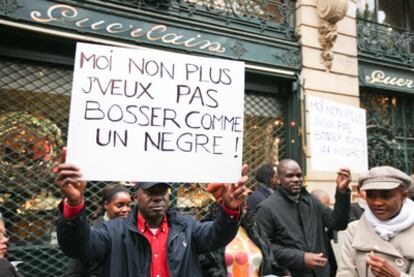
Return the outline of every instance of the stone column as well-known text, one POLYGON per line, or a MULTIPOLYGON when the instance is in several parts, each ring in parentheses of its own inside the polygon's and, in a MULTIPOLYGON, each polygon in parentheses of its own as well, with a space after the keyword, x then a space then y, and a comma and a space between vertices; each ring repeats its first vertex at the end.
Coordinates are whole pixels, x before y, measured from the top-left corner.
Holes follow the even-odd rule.
MULTIPOLYGON (((359 107, 359 96, 357 50, 356 19, 356 0, 297 0, 297 30, 302 46, 302 55, 303 67, 301 73, 301 81, 304 87, 304 97, 311 95, 329 100, 359 107)), ((307 173, 305 181, 310 191, 315 188, 323 189, 329 193, 333 202, 334 199, 336 172, 325 172, 313 171, 311 167, 312 150, 309 144, 305 149, 306 157, 307 173)), ((303 108, 304 118, 308 120, 305 102, 303 108)), ((308 145, 310 140, 309 133, 306 134, 308 145)))

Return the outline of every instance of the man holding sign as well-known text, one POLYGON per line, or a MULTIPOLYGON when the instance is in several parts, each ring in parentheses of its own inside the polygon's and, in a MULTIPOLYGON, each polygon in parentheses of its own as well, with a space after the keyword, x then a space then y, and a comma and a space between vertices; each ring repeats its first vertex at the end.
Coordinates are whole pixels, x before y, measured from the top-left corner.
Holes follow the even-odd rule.
POLYGON ((344 230, 347 226, 349 216, 351 191, 348 187, 351 180, 351 171, 347 168, 342 168, 337 172, 335 201, 335 205, 333 210, 321 204, 319 200, 311 196, 303 185, 302 170, 296 161, 289 159, 284 159, 278 164, 277 171, 279 185, 274 193, 260 204, 256 217, 258 224, 271 240, 272 246, 277 262, 288 269, 293 277, 325 277, 330 276, 330 266, 327 262, 327 248, 324 237, 324 227, 334 230, 344 230))
MULTIPOLYGON (((107 222, 100 228, 91 230, 88 224, 85 208, 84 193, 87 182, 78 180, 82 175, 79 168, 70 164, 62 164, 57 167, 56 181, 65 199, 60 205, 60 214, 57 225, 57 231, 59 244, 62 250, 67 256, 78 259, 89 259, 103 264, 103 276, 140 276, 163 277, 167 276, 192 277, 201 276, 201 270, 197 255, 224 247, 235 237, 239 224, 240 206, 245 202, 247 191, 244 185, 249 178, 245 175, 235 184, 228 184, 222 192, 224 203, 219 215, 214 222, 197 222, 190 216, 179 214, 169 208, 169 184, 162 182, 137 183, 137 205, 127 219, 119 218, 107 222)), ((242 169, 243 175, 247 169, 245 164, 242 169)))

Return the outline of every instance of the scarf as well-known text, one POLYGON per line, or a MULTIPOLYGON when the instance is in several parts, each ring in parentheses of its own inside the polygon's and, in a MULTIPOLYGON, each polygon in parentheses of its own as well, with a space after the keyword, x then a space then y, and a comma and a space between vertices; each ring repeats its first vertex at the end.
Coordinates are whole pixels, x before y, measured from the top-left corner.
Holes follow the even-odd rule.
POLYGON ((400 232, 408 228, 414 224, 414 203, 411 199, 406 199, 403 204, 401 209, 398 215, 391 219, 386 221, 382 221, 378 220, 369 208, 365 209, 365 213, 364 214, 366 218, 370 224, 379 235, 384 239, 388 241, 394 237, 400 232))

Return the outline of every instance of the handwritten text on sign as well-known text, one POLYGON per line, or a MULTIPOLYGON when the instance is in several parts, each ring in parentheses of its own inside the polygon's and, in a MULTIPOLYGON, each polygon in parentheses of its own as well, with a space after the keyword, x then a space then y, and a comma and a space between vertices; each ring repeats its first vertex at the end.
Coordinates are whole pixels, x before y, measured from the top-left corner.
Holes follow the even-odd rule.
POLYGON ((342 167, 349 167, 353 173, 362 172, 368 169, 367 145, 366 128, 366 119, 365 110, 350 106, 341 104, 312 96, 308 96, 308 103, 310 130, 312 158, 312 170, 321 171, 336 171, 342 167))
POLYGON ((72 93, 68 142, 68 161, 79 166, 86 180, 114 180, 186 182, 236 182, 240 176, 242 154, 244 85, 244 63, 199 57, 152 50, 137 50, 79 43, 77 47, 72 93))

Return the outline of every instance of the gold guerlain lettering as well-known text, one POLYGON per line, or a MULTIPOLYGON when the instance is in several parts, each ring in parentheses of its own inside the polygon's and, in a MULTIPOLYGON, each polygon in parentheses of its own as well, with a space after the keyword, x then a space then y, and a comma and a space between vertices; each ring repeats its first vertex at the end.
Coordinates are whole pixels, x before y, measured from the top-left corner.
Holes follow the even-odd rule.
POLYGON ((225 49, 220 42, 203 39, 200 33, 193 37, 187 37, 184 35, 171 32, 167 32, 168 28, 164 25, 155 25, 151 26, 145 32, 141 27, 137 27, 132 25, 125 25, 118 22, 108 23, 104 20, 95 20, 90 17, 78 17, 78 10, 70 5, 56 4, 51 6, 47 9, 46 16, 42 16, 41 11, 34 10, 29 14, 34 22, 47 23, 54 21, 58 21, 62 23, 73 24, 79 28, 105 31, 108 33, 114 34, 130 32, 126 34, 131 38, 135 38, 145 36, 150 41, 160 41, 165 44, 182 45, 188 48, 197 48, 202 50, 206 50, 210 52, 224 53, 225 49))
POLYGON ((82 28, 87 27, 86 23, 85 25, 82 25, 82 24, 87 22, 91 19, 88 17, 86 17, 81 19, 77 21, 76 21, 75 25, 78 27, 82 28))
POLYGON ((99 28, 99 25, 101 25, 105 23, 105 21, 103 20, 99 21, 98 21, 92 24, 91 25, 91 29, 96 30, 101 29, 106 27, 103 27, 99 28))
POLYGON ((112 23, 107 26, 106 31, 109 33, 122 33, 127 31, 133 28, 132 24, 127 27, 120 23, 112 23))
POLYGON ((385 74, 383 71, 378 70, 371 72, 371 76, 366 76, 366 81, 367 79, 368 83, 374 84, 375 83, 382 83, 381 79, 382 80, 384 78, 385 74))
POLYGON ((78 14, 77 10, 73 7, 68 5, 60 4, 56 4, 58 5, 53 5, 48 8, 47 13, 47 18, 41 18, 42 14, 41 12, 37 11, 31 11, 30 15, 33 20, 37 22, 46 23, 53 21, 58 21, 64 19, 76 18, 78 14), (57 12, 56 18, 53 14, 55 12, 57 12))
POLYGON ((195 38, 193 37, 187 40, 186 41, 184 44, 186 47, 193 47, 197 45, 199 43, 197 42, 193 43, 195 44, 190 44, 197 39, 198 39, 202 36, 198 34, 197 35, 195 38))
POLYGON ((130 36, 136 38, 134 37, 139 37, 145 34, 142 32, 142 28, 137 28, 135 29, 130 32, 130 36))
POLYGON ((414 88, 414 82, 412 79, 408 79, 395 77, 387 76, 384 72, 380 70, 376 70, 371 73, 371 76, 366 76, 366 81, 371 84, 375 84, 376 83, 388 85, 401 87, 414 88))
POLYGON ((213 52, 217 52, 221 53, 225 52, 222 50, 225 48, 221 47, 221 44, 217 42, 213 42, 206 40, 201 41, 204 42, 204 45, 203 45, 198 48, 203 49, 209 48, 207 49, 213 52), (221 52, 222 51, 224 52, 221 52))
POLYGON ((153 41, 159 40, 163 37, 162 36, 156 37, 152 37, 152 33, 156 31, 161 32, 161 33, 166 31, 167 27, 164 25, 156 25, 147 32, 147 39, 153 41))
POLYGON ((185 43, 186 42, 178 41, 184 37, 182 35, 178 35, 174 33, 168 33, 162 37, 162 41, 165 43, 170 43, 176 45, 181 45, 185 43))

